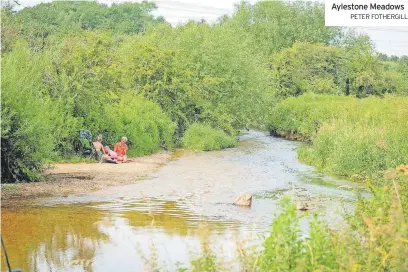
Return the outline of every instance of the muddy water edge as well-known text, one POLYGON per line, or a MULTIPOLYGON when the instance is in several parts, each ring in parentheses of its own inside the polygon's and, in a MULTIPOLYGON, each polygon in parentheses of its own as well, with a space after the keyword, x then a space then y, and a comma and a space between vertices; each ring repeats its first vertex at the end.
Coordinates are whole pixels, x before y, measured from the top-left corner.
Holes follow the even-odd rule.
MULTIPOLYGON (((287 195, 298 202, 307 202, 312 212, 318 211, 333 228, 342 224, 341 212, 351 210, 359 189, 355 184, 315 172, 314 168, 300 163, 297 159, 296 149, 301 143, 271 137, 259 132, 249 132, 241 137, 239 147, 218 151, 187 154, 169 162, 158 171, 144 179, 131 184, 109 188, 86 194, 76 194, 65 197, 49 197, 36 200, 28 205, 2 208, 2 234, 12 266, 27 271, 143 271, 145 262, 154 248, 159 263, 169 271, 176 271, 176 262, 187 263, 200 251, 200 231, 204 226, 209 232, 211 244, 219 256, 232 262, 236 256, 236 241, 247 238, 261 244, 263 235, 267 235, 273 218, 279 211, 279 201, 287 195), (254 195, 251 208, 232 206, 236 197, 244 192, 254 195)), ((307 236, 308 225, 306 216, 302 222, 302 228, 307 236)), ((5 259, 2 251, 2 271, 6 271, 5 259)))

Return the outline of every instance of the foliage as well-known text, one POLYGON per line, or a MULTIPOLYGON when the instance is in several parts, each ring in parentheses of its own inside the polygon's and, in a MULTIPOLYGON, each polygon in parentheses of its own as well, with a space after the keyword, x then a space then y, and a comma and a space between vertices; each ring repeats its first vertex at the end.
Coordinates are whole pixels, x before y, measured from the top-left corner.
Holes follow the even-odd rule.
MULTIPOLYGON (((396 205, 401 205, 401 209, 404 211, 408 211, 408 185, 407 180, 408 174, 398 173, 395 169, 387 170, 385 177, 382 177, 375 180, 368 180, 366 181, 372 195, 370 198, 360 197, 356 206, 356 212, 357 218, 372 217, 377 220, 376 223, 383 223, 390 222, 395 214, 396 205)), ((351 221, 355 227, 360 227, 364 226, 364 221, 358 220, 355 218, 351 221)))
MULTIPOLYGON (((370 39, 350 32, 345 35, 341 28, 324 27, 324 8, 320 3, 272 1, 252 4, 244 2, 236 6, 233 16, 223 16, 215 25, 191 22, 174 28, 152 15, 155 5, 148 2, 105 5, 94 2, 52 2, 15 12, 11 6, 2 7, 2 80, 1 122, 2 182, 39 180, 43 164, 61 160, 82 161, 74 153, 74 142, 80 129, 90 129, 94 135, 103 134, 104 144, 112 145, 125 135, 129 138, 129 155, 146 155, 158 150, 164 142, 170 148, 179 143, 192 150, 216 150, 237 145, 234 135, 238 129, 246 127, 264 128, 267 124, 276 134, 300 134, 311 140, 311 145, 299 149, 300 158, 324 171, 365 180, 373 197, 358 199, 354 215, 348 217, 347 224, 341 231, 332 230, 315 215, 311 221, 309 235, 300 233, 300 216, 293 204, 285 199, 282 204, 283 212, 273 221, 271 232, 259 252, 250 254, 239 247, 239 263, 248 271, 408 271, 408 230, 406 219, 408 198, 407 177, 397 173, 385 173, 391 178, 382 178, 383 171, 408 161, 408 99, 408 57, 385 56, 376 53, 370 39)), ((205 236, 202 242, 202 254, 192 260, 192 271, 220 271, 221 267, 205 236)), ((153 257, 148 266, 154 270, 158 264, 153 257)), ((4 190, 18 190, 12 186, 4 190)))
POLYGON ((283 211, 273 222, 270 237, 265 241, 263 254, 264 262, 259 271, 286 271, 290 270, 303 271, 350 271, 357 269, 364 271, 402 271, 406 270, 408 264, 405 257, 408 252, 408 245, 406 241, 408 234, 408 225, 404 218, 404 211, 399 200, 395 197, 401 192, 406 195, 406 188, 400 191, 393 189, 386 197, 391 205, 387 206, 375 199, 369 199, 359 203, 359 207, 355 216, 350 216, 350 226, 345 226, 340 230, 330 230, 328 226, 315 215, 310 222, 310 231, 308 237, 301 237, 296 232, 300 217, 295 211, 295 207, 284 200, 283 211), (379 210, 365 210, 369 206, 374 206, 379 210), (291 256, 286 258, 286 252, 292 252, 291 256), (388 217, 385 213, 380 214, 381 211, 390 212, 388 217), (361 214, 360 209, 366 211, 361 214), (359 225, 352 222, 359 222, 359 225))
POLYGON ((310 92, 317 93, 344 94, 343 84, 345 86, 346 79, 345 60, 343 59, 344 49, 333 46, 326 46, 322 44, 308 44, 296 43, 290 48, 284 49, 272 55, 271 60, 271 64, 273 77, 273 81, 276 85, 276 92, 279 97, 283 97, 298 96, 304 93, 310 92))
POLYGON ((398 65, 398 71, 402 73, 405 77, 406 79, 408 76, 408 56, 402 56, 397 63, 398 65))
POLYGON ((17 25, 15 21, 15 17, 13 15, 12 8, 11 6, 7 7, 2 6, 1 11, 1 52, 5 52, 11 50, 11 47, 19 33, 19 30, 17 25))
MULTIPOLYGON (((27 7, 16 13, 12 16, 14 26, 19 29, 18 34, 30 41, 30 46, 44 48, 47 42, 47 37, 53 34, 60 33, 68 34, 77 32, 83 30, 109 30, 118 34, 130 34, 144 32, 149 26, 164 22, 162 17, 156 18, 150 13, 156 8, 154 3, 144 1, 140 3, 126 3, 109 5, 88 1, 55 1, 50 3, 42 3, 33 7, 27 7)), ((7 38, 11 39, 14 37, 7 35, 7 38)))
POLYGON ((265 80, 267 70, 258 59, 252 57, 249 49, 242 45, 232 31, 224 28, 213 28, 203 24, 190 23, 185 26, 174 29, 164 26, 150 30, 144 37, 130 37, 121 44, 117 54, 119 62, 120 76, 119 82, 127 88, 131 88, 160 105, 178 125, 177 137, 181 137, 190 123, 199 122, 209 123, 215 127, 219 127, 232 134, 242 126, 259 125, 264 123, 262 107, 253 107, 254 102, 262 105, 267 102, 268 87, 265 80))
POLYGON ((11 182, 19 180, 36 180, 40 177, 38 173, 45 162, 62 161, 58 156, 71 157, 75 151, 73 142, 82 128, 90 129, 94 135, 103 134, 105 139, 104 144, 113 144, 126 134, 130 140, 130 155, 148 154, 158 149, 164 140, 169 147, 173 146, 174 125, 161 111, 159 107, 141 98, 127 95, 125 91, 118 91, 112 79, 109 63, 109 54, 104 47, 109 41, 104 42, 105 34, 86 33, 82 38, 76 37, 65 39, 63 43, 52 51, 45 51, 41 54, 34 52, 23 42, 16 43, 12 51, 3 56, 2 77, 2 89, 3 93, 2 106, 2 182, 11 182), (135 116, 129 122, 129 116, 135 116))
POLYGON ((171 121, 161 110, 159 106, 141 97, 135 96, 131 93, 122 93, 120 98, 115 102, 107 106, 105 114, 106 114, 105 125, 106 129, 104 133, 108 137, 104 137, 106 143, 110 143, 112 145, 116 142, 123 136, 128 136, 129 156, 144 155, 150 154, 159 149, 162 143, 166 143, 170 149, 173 145, 172 137, 174 132, 175 126, 171 121))
POLYGON ((282 203, 282 207, 284 210, 273 222, 270 236, 265 240, 264 244, 265 250, 264 250, 261 258, 260 265, 262 271, 289 271, 294 270, 297 266, 297 261, 302 255, 302 249, 301 236, 299 222, 299 217, 296 213, 296 206, 291 203, 287 198, 282 203))
POLYGON ((49 49, 45 50, 42 54, 47 60, 44 70, 44 87, 51 98, 55 101, 63 101, 63 110, 65 121, 60 129, 61 133, 56 150, 65 155, 72 154, 73 150, 72 140, 76 138, 79 130, 85 128, 92 131, 95 134, 100 134, 105 130, 104 113, 104 109, 106 105, 112 102, 112 98, 117 90, 114 79, 111 73, 112 66, 109 60, 111 55, 110 51, 113 43, 108 33, 103 33, 85 32, 80 36, 67 37, 61 41, 58 37, 50 37, 50 43, 55 44, 49 49), (76 122, 76 126, 69 126, 69 122, 76 122))
POLYGON ((408 161, 408 148, 404 145, 408 140, 408 123, 403 121, 408 119, 408 100, 404 98, 389 96, 381 99, 372 97, 360 100, 355 98, 324 95, 305 95, 297 98, 290 98, 280 103, 273 111, 270 123, 272 130, 282 133, 298 133, 312 138, 312 145, 301 148, 299 155, 300 159, 316 166, 321 170, 338 175, 347 176, 378 176, 381 171, 391 168, 408 161))
POLYGON ((316 213, 309 221, 310 232, 306 237, 301 233, 300 226, 300 220, 303 216, 297 212, 296 207, 289 199, 283 199, 281 203, 282 212, 273 220, 271 233, 264 243, 261 253, 261 259, 258 271, 312 271, 339 270, 338 259, 340 257, 334 246, 333 234, 329 230, 327 224, 320 220, 316 213))
POLYGON ((43 60, 31 52, 23 42, 17 45, 19 49, 12 52, 2 59, 2 71, 1 87, 2 91, 1 110, 2 120, 1 124, 2 178, 2 182, 8 182, 24 180, 30 180, 38 178, 38 171, 41 167, 44 160, 51 156, 55 140, 55 122, 59 121, 57 106, 51 102, 50 97, 43 93, 41 64, 42 66, 43 60))
POLYGON ((200 230, 201 254, 195 258, 191 261, 191 271, 195 272, 206 271, 210 272, 211 271, 218 271, 217 260, 216 254, 213 251, 210 246, 209 236, 210 232, 209 231, 208 226, 202 225, 200 230))
POLYGON ((406 92, 406 90, 397 89, 398 83, 391 78, 394 76, 400 76, 397 74, 390 74, 386 72, 384 67, 375 54, 374 48, 369 38, 365 36, 355 38, 351 47, 347 49, 347 75, 349 88, 346 92, 347 95, 350 94, 354 95, 359 98, 366 97, 370 95, 382 95, 393 92, 406 92))
POLYGON ((196 123, 191 125, 184 135, 183 140, 183 147, 193 150, 200 150, 204 151, 215 150, 219 150, 225 148, 232 147, 236 145, 236 139, 233 137, 228 135, 220 129, 214 129, 209 125, 196 123))
POLYGON ((336 27, 326 27, 324 21, 324 8, 323 4, 316 2, 295 1, 287 4, 283 1, 260 1, 253 5, 243 1, 241 4, 236 6, 235 14, 230 18, 225 18, 221 23, 228 24, 232 24, 248 33, 252 41, 250 45, 267 55, 280 50, 291 47, 295 42, 323 43, 327 44, 335 41, 341 37, 341 29, 336 27))
POLYGON ((292 47, 284 49, 273 54, 270 59, 270 64, 272 75, 272 83, 274 84, 276 95, 281 98, 301 95, 305 93, 322 93, 340 95, 352 95, 360 98, 372 95, 381 96, 387 93, 407 94, 408 88, 406 82, 408 78, 404 75, 402 65, 394 62, 381 62, 375 55, 371 43, 363 36, 354 39, 348 47, 329 46, 323 44, 295 43, 292 47))

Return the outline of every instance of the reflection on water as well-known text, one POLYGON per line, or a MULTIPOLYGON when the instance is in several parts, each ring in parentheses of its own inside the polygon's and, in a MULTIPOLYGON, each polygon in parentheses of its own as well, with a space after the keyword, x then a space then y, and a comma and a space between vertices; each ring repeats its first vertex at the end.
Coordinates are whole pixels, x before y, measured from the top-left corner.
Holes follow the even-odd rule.
MULTIPOLYGON (((97 247, 101 242, 106 241, 108 237, 103 233, 99 231, 95 222, 103 220, 107 216, 102 212, 85 206, 63 206, 65 207, 45 208, 20 208, 16 210, 8 209, 2 209, 2 236, 5 242, 11 263, 14 267, 22 268, 25 271, 59 271, 69 267, 71 262, 75 260, 92 260, 95 256, 97 247)), ((2 250, 2 268, 5 269, 4 258, 2 250)), ((83 270, 90 271, 84 266, 83 266, 83 270)))
MULTIPOLYGON (((175 202, 161 202, 160 211, 141 211, 126 209, 120 209, 108 204, 70 205, 59 205, 52 207, 19 208, 18 210, 4 209, 2 219, 2 232, 13 267, 21 268, 25 271, 141 271, 144 264, 140 257, 148 256, 151 249, 149 244, 153 241, 161 259, 170 269, 178 261, 187 263, 190 259, 189 251, 199 253, 199 238, 198 229, 200 223, 191 215, 182 210, 177 210, 175 202)), ((232 222, 214 222, 208 221, 208 226, 212 231, 212 239, 215 246, 225 246, 224 253, 234 247, 236 223, 232 222), (221 245, 218 241, 220 237, 230 243, 221 245)), ((3 272, 6 264, 2 263, 3 272)), ((5 260, 2 254, 2 262, 5 260)), ((134 206, 143 204, 139 203, 134 206)))
MULTIPOLYGON (((158 258, 173 272, 175 262, 189 262, 191 254, 199 251, 200 240, 197 232, 200 224, 205 223, 211 230, 211 239, 215 248, 228 259, 233 259, 235 252, 235 241, 239 238, 267 233, 275 213, 279 211, 279 201, 286 195, 298 200, 312 202, 330 224, 335 226, 341 218, 336 210, 343 206, 349 209, 356 196, 352 184, 312 172, 313 168, 298 162, 296 153, 297 143, 268 137, 260 133, 252 132, 242 136, 239 147, 222 151, 185 154, 181 151, 176 152, 173 160, 147 179, 136 183, 87 194, 42 199, 34 206, 2 210, 2 233, 13 267, 19 267, 26 271, 143 271, 143 256, 149 255, 151 249, 149 244, 153 241, 158 251, 158 258), (244 191, 254 194, 252 208, 242 208, 232 205, 235 198, 244 191)), ((306 218, 302 225, 307 232, 306 218)), ((1 267, 5 268, 3 254, 1 267)))

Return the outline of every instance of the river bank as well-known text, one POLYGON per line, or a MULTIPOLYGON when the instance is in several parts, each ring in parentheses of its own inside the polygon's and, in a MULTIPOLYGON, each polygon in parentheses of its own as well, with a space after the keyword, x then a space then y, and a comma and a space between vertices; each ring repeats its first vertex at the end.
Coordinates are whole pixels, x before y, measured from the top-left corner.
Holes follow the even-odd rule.
POLYGON ((71 194, 80 194, 100 190, 109 187, 130 184, 142 179, 158 170, 163 165, 169 161, 181 155, 185 151, 181 150, 175 152, 163 151, 147 156, 131 158, 132 162, 122 164, 96 163, 72 163, 56 164, 50 169, 44 172, 44 180, 39 182, 12 184, 3 184, 1 193, 2 207, 12 206, 23 200, 35 199, 40 197, 53 196, 59 196, 66 197, 71 194))

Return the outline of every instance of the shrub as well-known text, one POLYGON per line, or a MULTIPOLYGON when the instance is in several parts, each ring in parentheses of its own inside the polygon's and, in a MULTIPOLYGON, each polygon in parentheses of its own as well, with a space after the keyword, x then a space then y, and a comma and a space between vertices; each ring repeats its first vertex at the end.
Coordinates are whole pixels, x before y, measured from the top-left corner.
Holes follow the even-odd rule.
POLYGON ((118 100, 107 107, 105 113, 106 115, 104 136, 106 135, 104 142, 112 145, 119 140, 123 136, 128 136, 129 154, 130 156, 151 154, 159 149, 161 144, 165 142, 169 148, 174 146, 172 137, 175 129, 175 125, 166 114, 163 113, 158 105, 132 93, 123 92, 118 100))
POLYGON ((183 138, 183 147, 193 150, 209 151, 210 150, 219 150, 224 148, 233 147, 235 146, 237 142, 235 138, 226 134, 226 133, 219 129, 212 128, 210 125, 195 123, 188 128, 183 138))
POLYGON ((1 111, 2 117, 1 128, 2 132, 1 137, 1 149, 2 153, 1 165, 2 183, 12 182, 24 180, 34 180, 39 179, 38 171, 41 167, 45 159, 51 156, 55 140, 55 120, 59 119, 58 111, 55 104, 51 103, 50 98, 42 93, 42 74, 41 67, 43 62, 41 58, 33 54, 24 43, 16 44, 15 50, 2 58, 2 73, 1 86, 2 92, 1 111))
POLYGON ((282 201, 282 208, 285 210, 272 222, 272 229, 269 237, 264 242, 264 249, 261 260, 261 271, 291 271, 295 269, 297 265, 297 260, 303 256, 302 244, 299 220, 299 215, 296 214, 296 206, 287 199, 282 201))
POLYGON ((281 97, 297 96, 308 92, 334 94, 345 94, 344 86, 346 81, 345 60, 341 57, 344 52, 343 48, 332 46, 328 46, 321 44, 295 43, 292 47, 284 49, 272 55, 271 60, 272 73, 274 81, 277 86, 277 95, 281 97))

